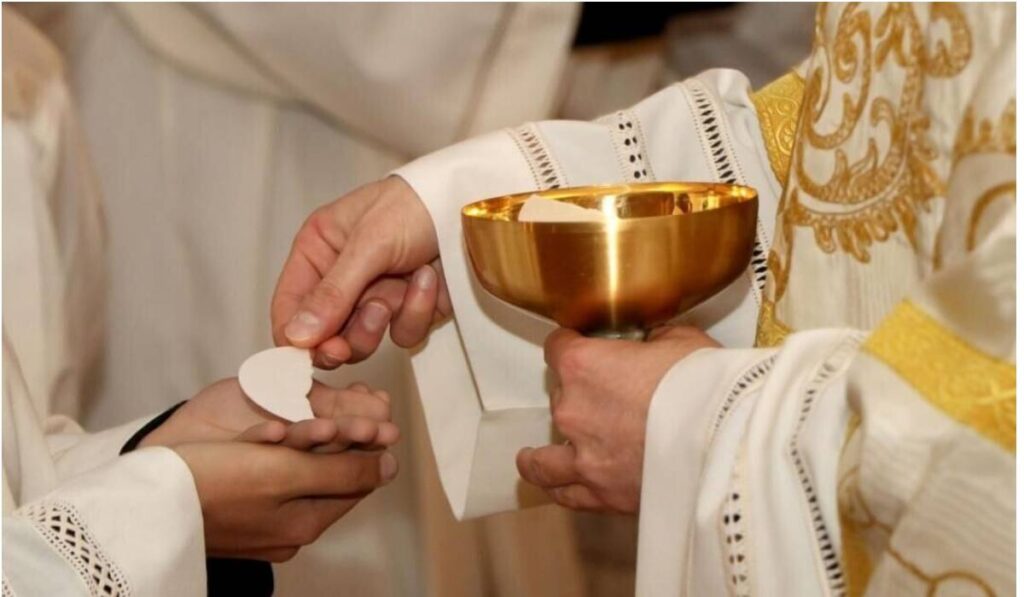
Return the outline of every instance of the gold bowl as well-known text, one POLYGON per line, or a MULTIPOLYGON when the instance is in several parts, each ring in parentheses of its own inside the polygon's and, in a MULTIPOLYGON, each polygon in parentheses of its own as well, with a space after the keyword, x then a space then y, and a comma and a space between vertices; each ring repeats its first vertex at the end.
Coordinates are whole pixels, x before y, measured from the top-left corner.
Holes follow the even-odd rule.
POLYGON ((483 287, 497 298, 585 334, 616 337, 637 337, 710 298, 742 274, 750 260, 754 244, 757 213, 757 191, 737 184, 663 182, 569 188, 491 198, 471 203, 462 209, 464 237, 474 272, 483 287), (602 222, 518 222, 518 214, 524 202, 533 195, 601 210, 613 216, 602 222))

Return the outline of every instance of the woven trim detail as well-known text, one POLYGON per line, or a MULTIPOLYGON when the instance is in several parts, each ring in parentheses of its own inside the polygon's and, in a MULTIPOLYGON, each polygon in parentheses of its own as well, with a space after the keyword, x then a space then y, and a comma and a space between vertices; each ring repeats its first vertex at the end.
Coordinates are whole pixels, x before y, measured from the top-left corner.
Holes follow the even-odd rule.
MULTIPOLYGON (((44 501, 30 504, 18 513, 30 522, 47 543, 64 558, 83 580, 89 589, 91 597, 128 597, 131 593, 130 586, 124 574, 105 554, 82 520, 74 506, 61 501, 44 501)), ((5 596, 8 590, 5 582, 5 596)))
POLYGON ((565 178, 557 162, 552 155, 536 125, 532 123, 528 123, 513 129, 507 129, 507 133, 513 138, 528 164, 538 189, 545 190, 560 188, 566 186, 565 178))
POLYGON ((793 433, 788 442, 789 455, 802 487, 811 519, 823 571, 831 594, 838 597, 845 597, 848 591, 840 554, 836 548, 836 542, 830 535, 825 523, 822 508, 802 454, 799 448, 799 440, 810 412, 824 388, 842 370, 842 365, 856 353, 860 341, 846 339, 822 364, 804 391, 799 416, 793 433))
MULTIPOLYGON (((740 163, 736 157, 722 116, 712 100, 710 94, 697 79, 689 79, 678 84, 690 106, 692 116, 708 162, 718 182, 733 184, 747 184, 740 163)), ((761 298, 768 276, 767 253, 764 247, 768 245, 762 229, 759 223, 750 265, 750 274, 754 283, 753 293, 758 306, 761 302, 761 298)))
POLYGON ((623 110, 615 113, 607 124, 611 133, 616 151, 623 170, 624 179, 628 182, 649 182, 656 179, 653 169, 648 159, 645 140, 639 119, 632 110, 623 110))

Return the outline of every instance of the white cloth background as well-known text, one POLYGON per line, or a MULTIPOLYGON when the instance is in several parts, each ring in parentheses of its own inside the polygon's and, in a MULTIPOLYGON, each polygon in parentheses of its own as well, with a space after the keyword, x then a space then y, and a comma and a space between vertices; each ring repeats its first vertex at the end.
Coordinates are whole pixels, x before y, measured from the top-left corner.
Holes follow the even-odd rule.
MULTIPOLYGON (((554 79, 566 57, 576 7, 438 6, 432 19, 422 16, 430 7, 374 6, 288 6, 203 5, 171 13, 137 14, 147 8, 93 4, 34 7, 36 21, 60 46, 105 200, 109 281, 106 309, 107 333, 101 378, 90 402, 65 409, 81 410, 85 423, 94 429, 166 408, 216 379, 233 375, 245 356, 270 345, 269 306, 271 292, 295 231, 313 208, 400 165, 417 152, 448 143, 469 132, 543 116, 555 93, 554 79), (252 42, 242 55, 279 68, 286 77, 269 77, 278 92, 268 92, 245 71, 246 88, 231 76, 230 61, 203 59, 219 52, 216 39, 252 42), (379 124, 390 115, 393 128, 372 126, 394 137, 390 146, 345 126, 346 122, 379 124), (193 16, 209 27, 213 41, 185 23, 183 37, 146 36, 156 30, 166 35, 193 16), (339 57, 364 46, 373 52, 346 62, 339 57), (503 86, 521 81, 525 72, 533 75, 530 85, 520 84, 513 94, 503 86), (429 24, 415 39, 409 39, 410 26, 429 24), (389 101, 388 92, 404 92, 402 102, 389 101)), ((432 458, 416 435, 416 402, 405 353, 386 344, 373 360, 330 377, 337 382, 363 380, 398 396, 396 418, 407 434, 398 454, 404 469, 397 481, 366 501, 293 562, 277 568, 278 594, 356 594, 360 595, 477 594, 532 586, 528 575, 487 564, 487 542, 515 545, 529 519, 514 519, 497 535, 477 535, 483 527, 468 527, 454 544, 448 507, 434 498, 432 458), (450 553, 437 552, 437 545, 450 545, 450 553)), ((573 552, 562 536, 553 557, 518 556, 531 571, 561 566, 570 581, 576 564, 556 556, 573 552)))

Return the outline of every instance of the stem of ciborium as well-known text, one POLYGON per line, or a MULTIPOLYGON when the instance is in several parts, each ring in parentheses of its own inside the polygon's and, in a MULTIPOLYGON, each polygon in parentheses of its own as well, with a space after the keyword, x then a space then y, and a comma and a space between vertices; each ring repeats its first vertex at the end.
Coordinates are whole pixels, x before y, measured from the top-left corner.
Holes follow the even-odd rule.
POLYGON ((642 341, 646 339, 647 334, 647 330, 640 328, 625 328, 627 329, 609 330, 604 330, 585 333, 587 337, 597 338, 642 341))

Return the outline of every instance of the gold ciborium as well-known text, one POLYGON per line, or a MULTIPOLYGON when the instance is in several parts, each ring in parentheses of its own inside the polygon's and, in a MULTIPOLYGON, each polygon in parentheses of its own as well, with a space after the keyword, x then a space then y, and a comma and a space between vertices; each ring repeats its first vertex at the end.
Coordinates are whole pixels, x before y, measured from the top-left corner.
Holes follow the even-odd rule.
POLYGON ((750 260, 754 244, 757 213, 757 191, 746 186, 712 183, 662 182, 569 188, 499 197, 473 202, 462 209, 464 237, 474 272, 483 287, 499 299, 570 328, 592 336, 642 338, 649 329, 666 322, 720 292, 743 272, 750 260), (603 222, 518 222, 518 214, 524 202, 533 195, 601 210, 607 216, 603 222))

